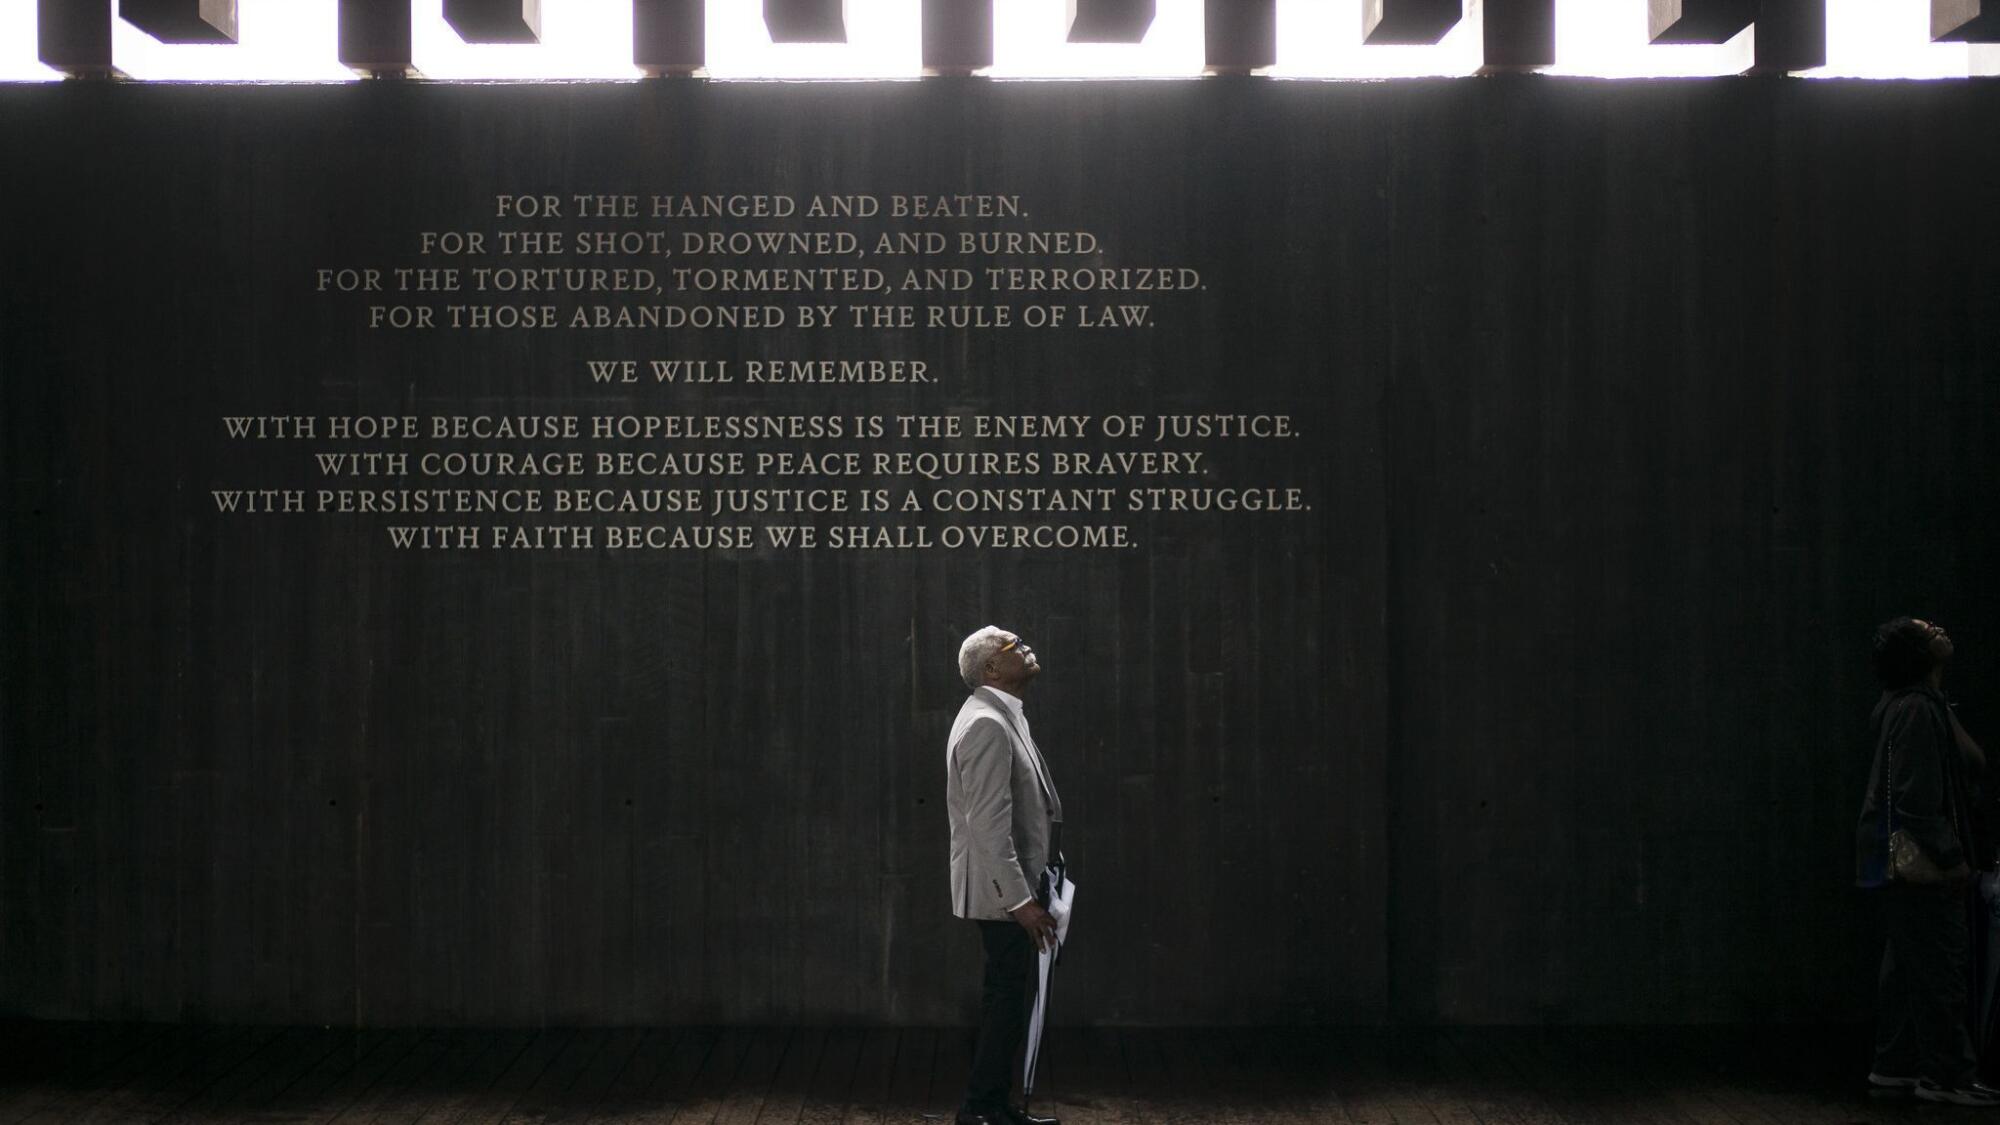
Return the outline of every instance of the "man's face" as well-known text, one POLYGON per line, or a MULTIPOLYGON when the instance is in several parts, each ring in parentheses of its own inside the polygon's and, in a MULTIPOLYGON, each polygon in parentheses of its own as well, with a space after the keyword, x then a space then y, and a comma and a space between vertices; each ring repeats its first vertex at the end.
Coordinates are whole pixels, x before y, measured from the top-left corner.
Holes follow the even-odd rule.
POLYGON ((991 663, 996 677, 1004 683, 1021 683, 1039 674, 1040 668, 1036 654, 1017 634, 1006 634, 1006 641, 1001 650, 996 653, 991 663))
POLYGON ((1913 623, 1926 632, 1930 654, 1935 662, 1943 664, 1949 661, 1954 651, 1952 642, 1942 626, 1916 618, 1913 623))

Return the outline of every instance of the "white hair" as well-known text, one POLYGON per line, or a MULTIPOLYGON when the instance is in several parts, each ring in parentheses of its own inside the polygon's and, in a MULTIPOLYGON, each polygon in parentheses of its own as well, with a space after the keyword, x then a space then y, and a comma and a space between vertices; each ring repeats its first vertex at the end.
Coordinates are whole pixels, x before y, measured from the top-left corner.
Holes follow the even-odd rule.
POLYGON ((961 678, 969 689, 975 690, 984 684, 984 666, 1008 641, 1011 635, 1006 631, 990 625, 977 630, 964 639, 959 651, 958 664, 961 678))

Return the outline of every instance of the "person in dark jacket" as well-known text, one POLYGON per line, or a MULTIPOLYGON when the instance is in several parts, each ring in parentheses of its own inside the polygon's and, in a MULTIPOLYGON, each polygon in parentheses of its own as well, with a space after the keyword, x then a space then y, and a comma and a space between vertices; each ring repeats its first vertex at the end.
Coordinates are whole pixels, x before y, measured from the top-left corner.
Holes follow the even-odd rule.
POLYGON ((1876 1043, 1870 1085, 1884 1089, 1909 1088, 1921 1099, 1971 1106, 2000 1106, 2000 1093, 1975 1081, 1975 1058, 1967 1028, 1968 970, 1967 887, 1974 868, 1989 865, 1974 832, 1974 777, 1955 737, 1956 726, 1942 692, 1943 673, 1954 649, 1941 626, 1903 616, 1880 625, 1874 637, 1873 664, 1884 689, 1871 715, 1875 757, 1856 832, 1858 885, 1871 890, 1879 904, 1887 940, 1879 976, 1876 1043))

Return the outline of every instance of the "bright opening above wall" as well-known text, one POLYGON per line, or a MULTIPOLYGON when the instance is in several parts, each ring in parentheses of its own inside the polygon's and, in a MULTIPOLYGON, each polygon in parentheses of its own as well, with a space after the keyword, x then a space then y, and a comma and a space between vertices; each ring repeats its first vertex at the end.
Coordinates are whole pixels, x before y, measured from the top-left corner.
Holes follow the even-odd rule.
POLYGON ((1157 0, 1156 16, 1142 43, 1134 44, 1068 42, 1068 0, 995 0, 994 65, 988 72, 993 77, 1044 78, 1150 77, 1195 77, 1203 72, 1203 0, 1157 0))
POLYGON ((42 81, 59 79, 61 75, 40 63, 37 53, 37 19, 34 5, 24 0, 0 0, 0 81, 42 81))
POLYGON ((1278 77, 1307 78, 1378 78, 1460 76, 1475 73, 1483 62, 1483 12, 1478 0, 1471 1, 1460 21, 1436 45, 1369 45, 1362 42, 1363 0, 1277 0, 1278 62, 1266 73, 1278 77))
POLYGON ((1975 45, 1929 41, 1930 0, 1828 0, 1827 66, 1801 72, 1804 77, 1907 78, 1952 78, 2000 74, 2000 45, 1975 45))
POLYGON ((337 10, 335 0, 238 0, 238 42, 234 44, 164 44, 121 18, 112 20, 113 56, 119 69, 134 79, 162 81, 283 81, 340 82, 355 76, 339 63, 337 55, 337 10))
POLYGON ((1741 74, 1754 64, 1755 26, 1742 30, 1724 44, 1652 44, 1648 36, 1649 15, 1646 4, 1606 2, 1602 0, 1556 0, 1556 63, 1549 74, 1603 77, 1690 77, 1741 74))
POLYGON ((710 0, 706 14, 706 71, 713 78, 794 78, 881 79, 914 78, 922 74, 921 0, 873 0, 869 3, 848 3, 846 10, 847 42, 834 44, 800 43, 774 44, 764 23, 761 0, 710 0))
MULTIPOLYGON (((545 0, 539 45, 468 45, 442 19, 442 0, 413 0, 412 56, 423 76, 440 80, 614 80, 640 77, 631 60, 631 0, 545 0)), ((239 44, 233 45, 163 44, 119 18, 112 21, 114 58, 120 71, 142 80, 339 82, 353 78, 336 60, 335 0, 239 0, 239 44)), ((920 0, 848 0, 849 42, 842 44, 773 44, 763 24, 761 0, 708 0, 706 50, 709 76, 720 79, 896 79, 921 74, 920 0)), ((1080 44, 1067 42, 1068 0, 998 0, 995 5, 994 66, 986 73, 995 78, 1192 78, 1203 70, 1202 0, 1157 0, 1157 17, 1142 44, 1080 44)), ((1465 17, 1435 46, 1380 46, 1361 43, 1361 0, 1276 0, 1279 45, 1275 77, 1359 79, 1469 75, 1481 66, 1483 0, 1465 0, 1465 17)), ((1722 45, 1653 45, 1646 40, 1646 0, 1556 0, 1556 63, 1551 73, 1619 78, 1741 74, 1754 56, 1754 26, 1722 45)), ((1828 0, 1828 65, 1801 73, 1809 77, 1946 78, 2000 74, 2000 45, 1933 44, 1928 37, 1928 0, 1828 0)), ((36 0, 0 0, 0 81, 42 81, 60 78, 36 56, 36 0)))
POLYGON ((541 42, 530 44, 466 44, 443 18, 443 0, 412 0, 411 60, 416 70, 427 77, 442 80, 520 79, 533 80, 634 79, 642 76, 632 60, 631 0, 549 0, 541 5, 541 42))

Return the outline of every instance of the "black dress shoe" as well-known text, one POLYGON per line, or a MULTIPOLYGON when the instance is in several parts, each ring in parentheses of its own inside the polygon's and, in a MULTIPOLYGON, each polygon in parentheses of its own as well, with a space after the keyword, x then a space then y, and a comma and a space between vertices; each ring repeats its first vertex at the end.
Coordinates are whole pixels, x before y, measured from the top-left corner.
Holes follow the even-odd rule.
POLYGON ((1007 1106, 1002 1110, 1006 1118, 1012 1125, 1060 1125, 1058 1118, 1053 1116, 1042 1116, 1030 1114, 1023 1109, 1007 1106))

